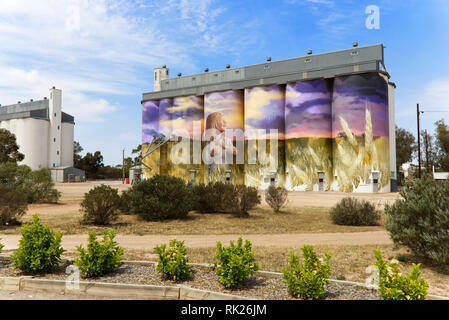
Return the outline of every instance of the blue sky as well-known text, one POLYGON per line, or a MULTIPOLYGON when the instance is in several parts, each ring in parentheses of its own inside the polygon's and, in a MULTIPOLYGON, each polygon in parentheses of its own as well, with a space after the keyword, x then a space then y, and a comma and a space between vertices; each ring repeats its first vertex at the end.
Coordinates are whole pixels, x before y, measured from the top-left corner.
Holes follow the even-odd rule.
MULTIPOLYGON (((153 89, 153 68, 166 63, 173 77, 180 71, 185 75, 202 72, 206 66, 211 70, 223 69, 227 63, 234 67, 263 62, 269 56, 276 60, 305 55, 308 49, 318 53, 349 48, 357 40, 360 46, 381 43, 385 45, 385 65, 396 85, 396 125, 416 133, 416 103, 420 103, 422 110, 449 110, 449 61, 446 57, 449 50, 449 1, 441 0, 418 1, 380 0, 361 1, 313 0, 246 1, 182 0, 153 1, 95 0, 0 0, 0 103, 4 105, 48 96, 48 89, 53 86, 63 90, 63 110, 75 116, 75 140, 80 142, 86 152, 102 151, 105 164, 115 165, 121 163, 121 150, 125 149, 126 156, 141 140, 141 94, 153 89), (380 29, 367 29, 365 9, 369 4, 380 7, 380 29)), ((446 119, 449 113, 424 113, 422 127, 433 132, 435 120, 446 119)))

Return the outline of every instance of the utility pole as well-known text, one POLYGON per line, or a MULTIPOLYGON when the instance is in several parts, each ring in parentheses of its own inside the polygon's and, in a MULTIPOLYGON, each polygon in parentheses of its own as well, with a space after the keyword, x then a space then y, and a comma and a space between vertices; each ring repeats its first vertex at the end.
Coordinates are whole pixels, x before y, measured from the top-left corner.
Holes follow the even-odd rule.
POLYGON ((418 162, 419 168, 418 173, 418 177, 421 178, 421 156, 420 139, 420 118, 419 102, 417 105, 417 120, 418 138, 418 162))
POLYGON ((122 153, 122 184, 126 183, 125 182, 125 175, 124 160, 124 154, 125 150, 123 148, 122 153))
POLYGON ((429 163, 428 146, 428 141, 427 130, 425 130, 425 136, 426 152, 426 173, 430 172, 429 171, 429 163))

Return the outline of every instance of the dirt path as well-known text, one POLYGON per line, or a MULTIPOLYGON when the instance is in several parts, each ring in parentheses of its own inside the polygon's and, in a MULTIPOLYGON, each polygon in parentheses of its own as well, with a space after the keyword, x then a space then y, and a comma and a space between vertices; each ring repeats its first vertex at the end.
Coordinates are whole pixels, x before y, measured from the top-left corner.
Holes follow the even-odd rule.
MULTIPOLYGON (((228 244, 230 240, 235 240, 239 237, 250 240, 254 246, 301 246, 305 244, 316 245, 352 245, 381 244, 393 244, 387 232, 383 231, 373 231, 371 232, 339 233, 290 234, 261 234, 251 235, 247 234, 225 235, 146 235, 142 236, 130 235, 117 235, 116 240, 122 246, 129 249, 144 250, 149 250, 162 243, 167 243, 172 239, 184 240, 187 247, 215 247, 218 240, 224 244, 228 244)), ((88 239, 88 235, 65 235, 62 240, 62 246, 67 250, 75 250, 75 247, 81 244, 85 245, 88 239)), ((21 235, 4 235, 0 234, 1 243, 5 245, 2 251, 17 249, 21 235)))

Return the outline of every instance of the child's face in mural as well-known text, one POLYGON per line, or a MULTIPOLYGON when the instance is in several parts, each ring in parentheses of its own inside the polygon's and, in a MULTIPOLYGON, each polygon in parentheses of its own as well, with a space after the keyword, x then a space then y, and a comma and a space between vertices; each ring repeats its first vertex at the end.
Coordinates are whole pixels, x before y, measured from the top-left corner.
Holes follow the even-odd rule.
POLYGON ((221 116, 221 117, 217 124, 217 130, 221 131, 219 132, 224 132, 227 126, 227 125, 226 121, 223 116, 221 116))

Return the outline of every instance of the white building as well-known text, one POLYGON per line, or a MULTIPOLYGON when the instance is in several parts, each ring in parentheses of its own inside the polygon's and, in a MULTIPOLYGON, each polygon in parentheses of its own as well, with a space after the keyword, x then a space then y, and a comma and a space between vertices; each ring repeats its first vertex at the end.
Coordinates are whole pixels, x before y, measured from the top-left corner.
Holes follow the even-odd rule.
POLYGON ((19 150, 25 157, 21 163, 29 166, 34 170, 41 168, 47 168, 51 169, 73 167, 74 139, 74 117, 62 111, 62 91, 54 87, 50 89, 49 98, 45 97, 43 100, 35 101, 31 100, 28 102, 4 106, 0 106, 0 128, 6 129, 15 135, 19 150))

